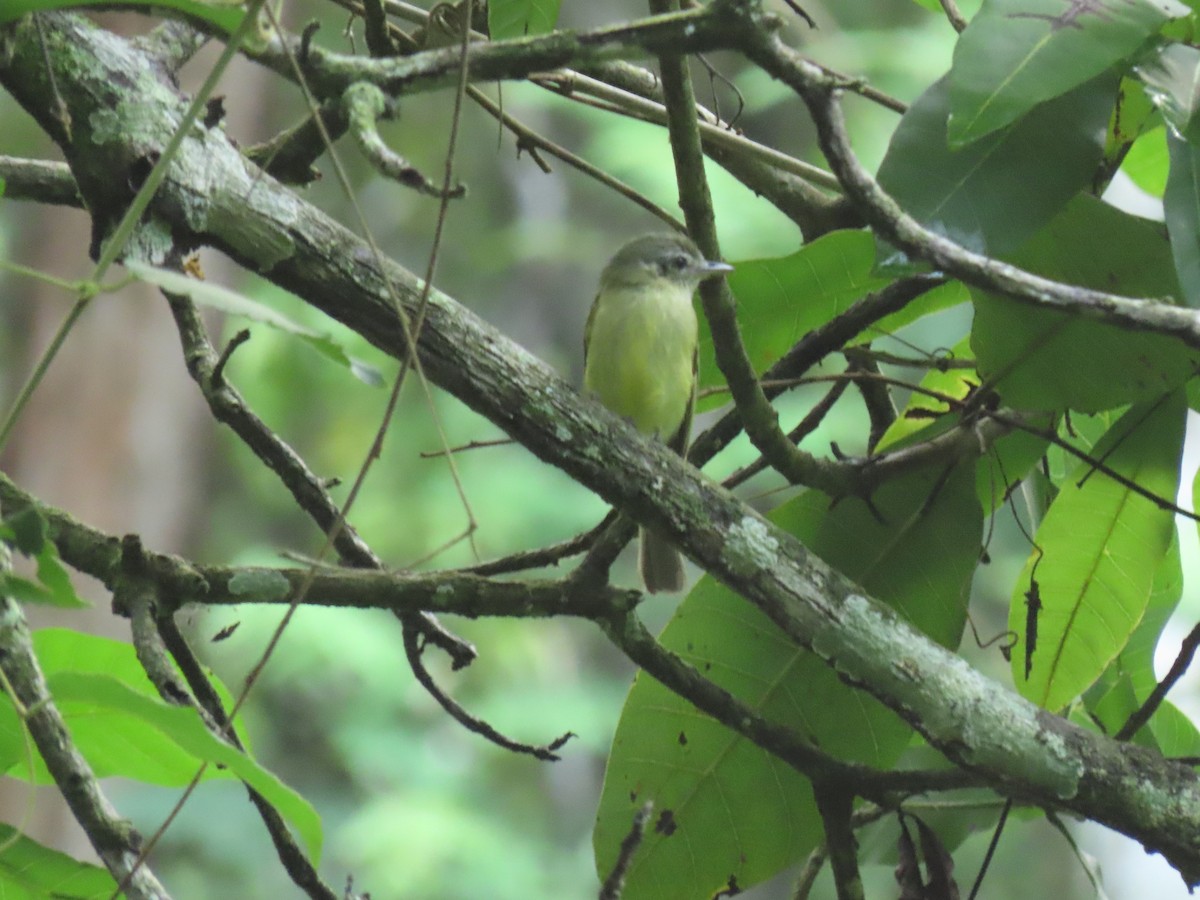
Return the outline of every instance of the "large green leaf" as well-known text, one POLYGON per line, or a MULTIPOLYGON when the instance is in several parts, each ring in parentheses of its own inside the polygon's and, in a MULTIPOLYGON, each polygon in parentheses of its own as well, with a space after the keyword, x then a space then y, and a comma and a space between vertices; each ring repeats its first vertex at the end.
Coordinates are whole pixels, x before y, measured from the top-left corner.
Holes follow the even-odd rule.
POLYGON ((1119 154, 1123 154, 1126 148, 1149 130, 1161 124, 1161 116, 1142 82, 1131 76, 1127 75, 1121 78, 1106 140, 1105 159, 1109 160, 1119 154))
MULTIPOLYGON (((960 409, 927 392, 964 402, 982 381, 972 368, 947 367, 928 371, 920 383, 921 390, 911 394, 905 407, 878 443, 876 453, 930 439, 961 422, 962 416, 960 409)), ((1044 454, 1048 443, 1047 439, 1023 430, 1016 430, 993 443, 988 452, 976 465, 977 494, 983 509, 990 511, 998 507, 1007 495, 1011 486, 1020 481, 1044 454)), ((963 360, 969 355, 969 337, 964 337, 944 358, 951 360, 963 360)), ((1043 426, 1048 427, 1053 423, 1047 416, 1043 426)))
MULTIPOLYGON (((943 369, 933 368, 924 375, 919 384, 921 390, 912 392, 903 410, 890 425, 876 446, 876 452, 881 452, 911 443, 919 438, 933 437, 931 419, 945 415, 947 425, 957 420, 956 409, 934 394, 962 402, 980 384, 980 378, 973 368, 947 367, 943 369)), ((963 339, 943 356, 944 360, 957 361, 967 359, 970 351, 967 337, 963 339)))
POLYGON ((1186 15, 1190 9, 1174 0, 1103 0, 1092 3, 1064 4, 1061 0, 987 0, 957 41, 950 76, 950 113, 948 135, 952 146, 965 145, 1014 122, 1042 102, 1056 97, 1101 74, 1135 51, 1168 20, 1186 15))
MULTIPOLYGON (((790 256, 738 262, 727 280, 738 301, 738 317, 744 344, 756 372, 763 372, 807 333, 838 316, 863 297, 888 285, 891 279, 875 275, 875 242, 867 232, 845 230, 828 233, 790 256)), ((954 282, 927 292, 864 333, 863 340, 901 327, 931 313, 964 302, 968 297, 960 283, 954 282)), ((699 352, 700 389, 724 385, 724 381, 716 364, 711 334, 702 328, 699 352)), ((702 404, 702 408, 716 405, 718 400, 702 404)))
MULTIPOLYGON (((322 837, 319 817, 306 801, 246 755, 212 735, 192 709, 162 702, 137 660, 133 647, 122 642, 63 629, 44 629, 34 634, 34 648, 51 692, 76 745, 98 777, 122 776, 156 784, 179 786, 189 783, 202 762, 215 763, 207 768, 205 778, 238 777, 262 793, 298 831, 312 854, 319 854, 322 837)), ((8 774, 30 777, 19 765, 24 756, 20 723, 10 702, 0 702, 0 747, 4 748, 3 761, 14 768, 8 774)), ((34 781, 45 784, 53 782, 40 759, 35 759, 34 781)), ((218 684, 218 690, 228 701, 228 692, 218 684)))
MULTIPOLYGON (((1087 708, 1093 718, 1111 735, 1120 730, 1131 715, 1142 706, 1157 685, 1154 663, 1155 651, 1168 620, 1177 606, 1183 592, 1183 574, 1177 536, 1173 534, 1171 544, 1156 574, 1145 614, 1124 648, 1084 697, 1087 708)), ((1200 734, 1193 723, 1172 707, 1160 706, 1146 726, 1133 739, 1171 756, 1200 755, 1200 734)))
POLYGON ((78 900, 102 900, 113 896, 117 883, 104 868, 81 862, 23 836, 15 836, 15 829, 0 823, 0 844, 4 849, 0 856, 0 896, 7 900, 47 900, 51 898, 78 900))
POLYGON ((1149 726, 1162 755, 1171 758, 1200 757, 1200 733, 1192 719, 1169 701, 1164 701, 1151 719, 1149 726))
MULTIPOLYGON (((1200 363, 1200 353, 1169 337, 1140 333, 1067 314, 1041 309, 1006 298, 975 292, 975 318, 971 337, 978 369, 1009 405, 1027 409, 1096 411, 1155 397, 1187 381, 1200 363)), ((1178 293, 1168 244, 1157 225, 1124 213, 1088 195, 1080 195, 1047 227, 1013 258, 1019 265, 1050 278, 1127 296, 1168 298, 1178 293), (1096 253, 1097 246, 1106 248, 1102 256, 1096 253)))
MULTIPOLYGON (((64 711, 74 741, 99 777, 119 775, 161 785, 180 786, 187 784, 197 771, 197 760, 156 728, 118 715, 119 727, 110 716, 85 717, 76 723, 68 711, 64 711)), ((34 647, 43 672, 49 681, 60 675, 73 673, 115 679, 144 697, 158 699, 158 694, 140 666, 132 647, 123 642, 63 629, 44 629, 34 634, 34 647)), ((11 705, 5 704, 0 707, 0 732, 11 738, 20 738, 20 724, 11 705)), ((34 776, 37 783, 50 784, 52 780, 39 758, 34 776)), ((207 777, 219 777, 214 770, 207 777)))
MULTIPOLYGON (((863 296, 886 285, 889 279, 873 275, 875 258, 873 241, 865 231, 832 231, 797 252, 782 258, 739 261, 728 277, 729 284, 738 301, 738 318, 744 344, 756 372, 762 372, 806 333, 841 313, 863 296)), ((725 384, 716 363, 710 332, 703 328, 698 357, 701 389, 725 384)))
POLYGON ((135 690, 113 677, 65 671, 46 680, 80 747, 87 743, 95 749, 87 756, 98 775, 144 771, 155 748, 142 740, 153 731, 161 735, 167 745, 192 756, 192 776, 203 761, 218 772, 228 771, 258 791, 299 834, 312 858, 319 858, 322 842, 322 830, 319 816, 309 802, 239 750, 212 734, 191 708, 175 706, 135 690), (99 731, 105 732, 104 744, 110 755, 99 750, 100 740, 87 740, 99 731))
POLYGON ((1121 168, 1141 190, 1154 197, 1163 197, 1169 172, 1169 159, 1165 126, 1159 125, 1145 133, 1135 141, 1125 157, 1121 168))
POLYGON ((945 78, 932 85, 908 110, 895 132, 878 173, 879 182, 914 218, 969 248, 994 255, 1008 253, 1048 222, 1071 197, 1091 182, 1102 154, 1117 84, 1116 76, 1105 74, 1035 108, 1019 120, 958 150, 948 147, 947 122, 950 108, 949 91, 945 78))
POLYGON ((1175 269, 1186 305, 1193 308, 1200 307, 1200 145, 1183 141, 1173 134, 1168 134, 1169 172, 1164 197, 1164 212, 1170 237, 1175 269))
POLYGON ((1155 651, 1168 621, 1178 605, 1183 593, 1184 578, 1177 534, 1173 534, 1170 546, 1155 574, 1149 602, 1144 616, 1115 662, 1122 672, 1128 674, 1135 692, 1144 700, 1157 685, 1154 663, 1155 651))
MULTIPOLYGON (((643 673, 634 682, 614 739, 594 837, 598 871, 609 871, 635 812, 648 800, 654 801, 658 826, 650 831, 630 869, 625 898, 708 897, 734 883, 743 888, 768 877, 809 851, 821 839, 822 830, 807 781, 781 762, 706 717, 643 673)), ((809 491, 776 510, 770 517, 877 598, 890 603, 941 644, 956 645, 965 620, 966 593, 980 550, 982 520, 970 467, 963 467, 938 488, 939 473, 919 472, 883 487, 873 498, 882 522, 859 500, 847 498, 831 508, 829 496, 809 491)), ((684 602, 662 636, 662 643, 769 718, 796 729, 833 756, 885 767, 893 763, 910 738, 910 727, 870 697, 841 683, 835 672, 813 655, 797 647, 759 611, 707 576, 684 602)))
MULTIPOLYGON (((1014 589, 1009 627, 1019 636, 1012 655, 1015 682, 1022 694, 1050 710, 1059 710, 1090 687, 1126 646, 1149 606, 1153 586, 1174 537, 1174 514, 1083 462, 1063 485, 1036 534, 1036 546, 1014 589), (1041 609, 1027 601, 1030 592, 1034 590, 1041 609)), ((1157 497, 1174 499, 1177 489, 1186 405, 1182 390, 1130 409, 1092 450, 1095 458, 1157 497)))

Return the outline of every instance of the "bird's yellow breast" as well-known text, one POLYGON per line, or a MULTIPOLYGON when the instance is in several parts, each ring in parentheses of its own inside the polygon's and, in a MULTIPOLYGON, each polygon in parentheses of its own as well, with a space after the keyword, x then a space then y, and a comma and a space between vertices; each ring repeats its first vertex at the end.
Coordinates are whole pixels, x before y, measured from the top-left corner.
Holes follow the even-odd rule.
POLYGON ((604 287, 595 304, 589 326, 584 382, 587 390, 614 412, 629 419, 639 431, 670 441, 682 423, 692 401, 698 326, 690 289, 665 280, 655 280, 650 283, 604 287))

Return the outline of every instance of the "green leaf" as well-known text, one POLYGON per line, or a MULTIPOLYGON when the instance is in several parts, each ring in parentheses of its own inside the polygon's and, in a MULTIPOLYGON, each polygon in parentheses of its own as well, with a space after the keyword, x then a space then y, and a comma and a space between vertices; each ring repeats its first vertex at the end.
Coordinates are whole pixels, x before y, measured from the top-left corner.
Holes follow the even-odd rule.
MULTIPOLYGON (((1084 706, 1095 722, 1102 724, 1104 733, 1113 735, 1122 727, 1128 718, 1140 705, 1129 675, 1110 665, 1100 677, 1084 695, 1084 706)), ((1130 739, 1138 745, 1158 749, 1151 729, 1143 728, 1130 739)))
POLYGON ((971 249, 995 255, 1008 253, 1050 220, 1072 196, 1091 182, 1102 154, 1117 83, 1116 76, 1103 75, 1031 110, 1018 121, 954 151, 947 144, 947 120, 950 110, 948 85, 944 78, 929 88, 907 111, 895 132, 878 173, 879 182, 915 219, 971 249))
POLYGON ((36 509, 29 507, 0 522, 0 540, 11 544, 24 555, 36 561, 38 584, 9 572, 0 571, 0 594, 7 594, 22 602, 40 603, 69 609, 88 608, 88 604, 75 592, 68 573, 60 560, 56 545, 48 539, 48 525, 43 516, 36 509))
POLYGON ((1157 685, 1154 663, 1155 652, 1168 621, 1178 605, 1183 593, 1184 578, 1177 534, 1173 534, 1171 544, 1156 572, 1146 613, 1115 662, 1121 671, 1129 674, 1132 686, 1143 701, 1157 685))
MULTIPOLYGON (((747 353, 757 373, 763 372, 806 333, 842 312, 863 296, 886 285, 889 279, 873 276, 874 244, 866 232, 843 230, 825 235, 793 254, 781 258, 739 261, 727 278, 738 303, 738 319, 747 353)), ((722 385, 724 381, 716 364, 711 335, 702 328, 699 352, 700 389, 722 385)))
MULTIPOLYGON (((144 720, 117 710, 84 712, 63 708, 63 712, 75 742, 98 776, 120 775, 155 784, 181 786, 189 782, 199 768, 195 755, 183 749, 171 737, 144 720)), ((34 647, 43 672, 51 683, 61 676, 78 676, 83 679, 108 678, 154 703, 163 703, 137 659, 133 647, 123 642, 63 629, 44 629, 34 633, 34 647)), ((0 732, 19 735, 20 725, 10 704, 4 703, 0 705, 0 732)), ((44 784, 52 780, 39 759, 35 780, 44 784)), ((169 707, 195 720, 195 713, 181 708, 169 707)), ((205 777, 229 777, 212 768, 205 777)), ((228 693, 218 682, 218 688, 228 703, 228 693)))
POLYGON ((1139 188, 1154 197, 1162 197, 1165 191, 1169 169, 1169 159, 1165 126, 1160 126, 1149 131, 1136 140, 1125 157, 1121 168, 1139 188))
POLYGON ((1174 758, 1192 758, 1200 756, 1200 732, 1190 718, 1169 701, 1164 701, 1151 719, 1150 726, 1160 751, 1164 756, 1174 758))
MULTIPOLYGON (((880 440, 876 453, 933 438, 961 421, 959 409, 925 392, 932 392, 964 402, 982 381, 977 372, 969 368, 930 369, 919 383, 922 390, 912 392, 904 409, 880 440)), ((977 494, 983 509, 990 511, 996 509, 1007 495, 1010 486, 1019 482, 1045 453, 1048 439, 1019 429, 994 443, 987 454, 976 463, 977 494)), ((944 356, 949 360, 961 360, 969 356, 969 337, 965 337, 944 356)), ((1049 428, 1053 422, 1048 416, 1043 424, 1049 428)))
POLYGON ((561 0, 489 0, 488 7, 489 36, 494 40, 499 40, 544 34, 551 32, 557 23, 561 0))
MULTIPOLYGON (((240 778, 262 794, 299 833, 313 857, 319 856, 322 839, 320 819, 309 803, 243 753, 211 734, 191 708, 170 705, 160 699, 141 667, 130 644, 62 629, 47 629, 34 634, 35 649, 53 697, 80 752, 84 755, 97 777, 122 776, 157 784, 180 786, 189 782, 203 761, 210 763, 204 778, 240 778)), ((13 735, 20 736, 21 726, 10 703, 0 703, 0 734, 11 749, 13 735)), ((53 781, 39 758, 34 778, 39 784, 53 781)), ((10 764, 22 758, 9 750, 10 764)), ((217 683, 218 689, 228 703, 228 692, 217 683)), ((23 775, 18 768, 9 774, 23 775)))
MULTIPOLYGON (((162 9, 172 9, 188 17, 202 20, 210 23, 227 34, 231 34, 237 29, 246 12, 241 8, 241 0, 215 0, 211 2, 201 2, 194 0, 131 0, 126 5, 133 8, 142 7, 148 15, 158 15, 162 9)), ((0 7, 0 25, 13 21, 28 13, 91 6, 112 5, 106 0, 6 0, 0 7)))
MULTIPOLYGON (((33 636, 35 651, 44 674, 49 675, 59 672, 92 673, 110 675, 132 689, 156 700, 160 695, 147 676, 132 646, 127 642, 61 628, 45 628, 35 632, 33 636)), ((232 708, 234 699, 221 680, 209 672, 209 679, 226 710, 232 708)), ((244 747, 250 747, 250 740, 239 718, 234 720, 234 727, 238 737, 244 747)))
POLYGON ((0 521, 0 539, 10 544, 24 556, 32 557, 40 553, 46 542, 48 531, 48 523, 35 507, 26 507, 0 521))
POLYGON ((17 832, 11 827, 0 823, 0 845, 5 849, 0 855, 0 896, 7 900, 46 900, 51 897, 75 900, 100 900, 113 896, 118 884, 105 868, 81 862, 23 836, 12 838, 17 832))
MULTIPOLYGON (((916 439, 918 435, 932 437, 931 417, 946 416, 949 421, 957 421, 956 411, 945 401, 931 395, 931 392, 962 402, 980 383, 979 375, 972 368, 950 367, 943 370, 934 368, 927 372, 919 384, 921 390, 912 392, 904 409, 891 424, 876 446, 875 453, 898 447, 916 439)), ((964 338, 943 357, 948 360, 964 360, 969 354, 968 338, 964 338)))
POLYGON ((124 266, 138 278, 171 293, 188 297, 196 303, 259 322, 282 332, 298 337, 329 359, 346 368, 363 382, 373 387, 381 387, 384 383, 381 373, 371 365, 351 357, 346 349, 330 335, 307 327, 254 300, 218 285, 192 278, 182 274, 129 260, 124 266))
POLYGON ((1062 0, 986 0, 958 41, 950 74, 950 113, 948 133, 951 146, 963 146, 1014 122, 1039 104, 1057 97, 1104 72, 1133 53, 1168 20, 1189 14, 1189 8, 1173 0, 1113 0, 1107 2, 1063 4, 1062 0))
MULTIPOLYGON (((746 351, 757 372, 762 373, 807 333, 834 318, 868 294, 886 287, 891 280, 874 274, 875 250, 873 238, 863 230, 830 232, 788 257, 741 261, 727 278, 738 303, 738 318, 746 351)), ((931 313, 964 302, 969 297, 958 281, 933 289, 861 334, 859 341, 890 332, 931 313)), ((711 335, 702 328, 699 351, 700 389, 724 386, 724 380, 717 366, 711 335)), ((718 406, 724 399, 718 396, 701 402, 702 409, 718 406)))
MULTIPOLYGON (((598 872, 609 871, 635 812, 648 800, 654 800, 656 821, 634 860, 623 897, 710 897, 734 882, 743 889, 770 876, 808 852, 823 836, 808 782, 783 763, 709 719, 643 673, 634 682, 614 739, 594 835, 598 872)), ((886 485, 873 497, 883 522, 856 498, 831 507, 829 496, 811 490, 777 509, 770 518, 796 535, 817 554, 902 613, 941 644, 956 645, 963 627, 967 589, 979 555, 982 526, 971 469, 964 466, 936 490, 937 473, 916 473, 886 485)), ((662 641, 705 675, 771 719, 795 728, 835 757, 885 767, 892 764, 910 739, 911 728, 874 699, 845 685, 825 662, 797 647, 760 612, 708 576, 696 586, 662 635, 662 641)))
POLYGON ((1200 137, 1200 129, 1196 114, 1200 106, 1200 49, 1170 42, 1158 48, 1157 53, 1140 63, 1135 69, 1135 74, 1142 80, 1151 99, 1160 110, 1166 122, 1176 134, 1186 140, 1196 142, 1200 137))
MULTIPOLYGON (((1157 684, 1154 668, 1155 650, 1167 622, 1181 598, 1183 589, 1183 575, 1177 535, 1172 534, 1171 544, 1156 572, 1145 614, 1124 648, 1084 696, 1086 707, 1093 717, 1104 726, 1105 733, 1112 735, 1121 729, 1130 716, 1145 702, 1157 684)), ((1161 749, 1155 737, 1156 721, 1162 707, 1133 739, 1139 743, 1161 749)), ((1180 730, 1172 723, 1170 730, 1177 740, 1180 730)))
POLYGON ((1127 76, 1121 79, 1113 112, 1109 125, 1104 156, 1107 165, 1121 159, 1133 143, 1141 136, 1161 123, 1161 117, 1142 84, 1134 78, 1127 76))
POLYGON ((99 776, 116 773, 110 770, 119 766, 128 773, 150 771, 155 763, 147 758, 152 748, 141 742, 144 735, 157 731, 165 743, 191 756, 191 778, 200 762, 211 763, 210 769, 220 773, 222 767, 261 793, 297 831, 315 861, 319 858, 322 841, 320 818, 309 802, 243 753, 213 735, 192 709, 168 704, 156 697, 149 697, 114 678, 93 673, 62 672, 47 678, 53 697, 69 721, 72 732, 82 746, 78 733, 81 725, 101 723, 121 757, 96 760, 94 753, 87 756, 99 776))
MULTIPOLYGON (((1080 464, 1058 493, 1034 539, 1043 554, 1032 553, 1015 587, 1009 622, 1018 639, 1012 653, 1014 679, 1022 695, 1055 712, 1088 689, 1126 646, 1149 606, 1155 579, 1174 537, 1174 514, 1084 463, 1080 464), (1041 611, 1034 617, 1027 602, 1027 592, 1036 589, 1041 611), (1024 671, 1029 647, 1030 672, 1024 671)), ((1093 449, 1094 457, 1155 496, 1170 499, 1176 497, 1186 404, 1182 390, 1160 400, 1132 407, 1093 449)))
POLYGON ((1193 308, 1200 307, 1200 146, 1181 140, 1173 134, 1168 134, 1169 171, 1164 197, 1164 212, 1171 243, 1175 269, 1186 305, 1193 308))
MULTIPOLYGON (((1024 409, 1097 411, 1155 397, 1185 382, 1200 364, 1200 353, 1169 337, 1131 332, 1124 328, 1031 306, 1007 298, 976 292, 972 339, 978 370, 1009 405, 1024 409)), ((1166 298, 1179 292, 1171 266, 1170 248, 1157 225, 1124 213, 1088 195, 1081 195, 1014 257, 1015 263, 1046 277, 1127 296, 1166 298)))
POLYGON ((0 595, 11 597, 21 603, 54 605, 54 595, 50 590, 28 579, 13 574, 9 572, 0 572, 0 595))

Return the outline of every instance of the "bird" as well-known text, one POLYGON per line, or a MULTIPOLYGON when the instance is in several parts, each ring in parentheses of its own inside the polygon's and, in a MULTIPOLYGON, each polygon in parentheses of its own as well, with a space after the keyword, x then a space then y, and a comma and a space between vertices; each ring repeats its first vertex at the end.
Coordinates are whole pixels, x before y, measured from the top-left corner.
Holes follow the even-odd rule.
MULTIPOLYGON (((727 263, 707 260, 690 238, 676 234, 651 234, 629 241, 612 256, 600 274, 598 290, 589 314, 584 337, 584 390, 614 412, 628 420, 639 432, 656 438, 681 455, 686 454, 696 397, 698 324, 692 298, 701 281, 733 270, 727 263)), ((650 593, 680 591, 685 584, 681 554, 663 534, 643 527, 639 535, 639 567, 644 587, 650 593)))

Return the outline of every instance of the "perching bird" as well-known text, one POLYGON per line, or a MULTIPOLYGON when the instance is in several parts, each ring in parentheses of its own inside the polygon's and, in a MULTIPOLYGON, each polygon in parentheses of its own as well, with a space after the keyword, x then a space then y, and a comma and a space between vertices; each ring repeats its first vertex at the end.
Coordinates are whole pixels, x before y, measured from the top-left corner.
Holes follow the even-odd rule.
MULTIPOLYGON (((585 330, 585 389, 613 411, 629 420, 639 431, 657 437, 682 456, 686 452, 696 395, 698 325, 692 298, 701 280, 733 269, 727 263, 707 261, 692 241, 681 235, 664 234, 640 237, 623 246, 605 266, 585 330)), ((680 553, 662 535, 644 529, 640 533, 639 567, 647 591, 681 591, 685 581, 680 553)))

